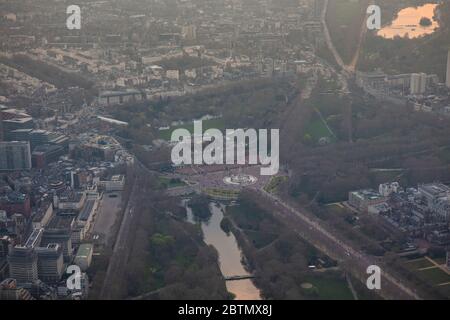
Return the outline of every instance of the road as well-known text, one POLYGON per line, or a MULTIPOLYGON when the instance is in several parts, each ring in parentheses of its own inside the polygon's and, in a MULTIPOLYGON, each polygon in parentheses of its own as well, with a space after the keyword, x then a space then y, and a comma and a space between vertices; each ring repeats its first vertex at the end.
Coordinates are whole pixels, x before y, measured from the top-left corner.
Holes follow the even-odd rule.
POLYGON ((113 252, 111 256, 100 296, 100 300, 107 300, 120 298, 122 286, 121 282, 125 277, 126 267, 132 245, 133 237, 130 236, 133 228, 138 222, 139 215, 135 213, 133 205, 135 202, 135 197, 138 193, 137 186, 137 178, 132 188, 128 202, 126 206, 118 234, 114 245, 113 252))
POLYGON ((273 213, 280 215, 285 222, 289 224, 297 234, 334 259, 338 261, 353 274, 358 278, 365 281, 368 276, 366 273, 367 267, 371 265, 379 265, 382 270, 382 288, 381 293, 384 298, 391 299, 412 299, 421 300, 417 293, 391 274, 382 268, 380 259, 366 254, 353 248, 345 242, 337 232, 332 231, 330 227, 325 225, 320 220, 301 212, 274 195, 260 189, 254 189, 261 195, 272 203, 273 203, 277 210, 273 213))
MULTIPOLYGON (((363 21, 358 39, 358 44, 351 62, 349 65, 345 64, 341 56, 334 45, 326 22, 326 18, 328 9, 329 0, 325 0, 325 1, 321 16, 321 21, 323 28, 325 40, 329 49, 333 55, 337 64, 339 65, 342 71, 339 75, 340 82, 342 83, 342 92, 348 92, 349 90, 347 79, 352 78, 356 71, 356 67, 358 62, 362 46, 367 31, 366 18, 363 21)), ((373 0, 368 3, 373 5, 373 0)))
MULTIPOLYGON (((344 73, 348 76, 354 74, 361 50, 363 40, 367 32, 366 19, 364 19, 358 39, 358 45, 355 51, 354 55, 350 64, 345 64, 341 56, 333 44, 326 20, 327 13, 328 9, 329 0, 325 0, 325 3, 322 11, 321 18, 321 22, 323 26, 324 33, 326 42, 329 49, 332 53, 337 63, 342 69, 344 73)), ((372 0, 369 4, 373 4, 372 0)))
POLYGON ((325 0, 324 6, 322 10, 321 17, 321 21, 323 28, 325 39, 326 42, 329 49, 333 55, 338 65, 344 70, 346 70, 346 66, 343 60, 334 45, 332 41, 331 37, 326 21, 327 12, 328 10, 329 0, 325 0))
POLYGON ((114 198, 110 197, 111 194, 103 194, 103 197, 98 208, 93 227, 92 234, 100 236, 101 242, 105 245, 109 243, 112 237, 111 233, 112 227, 121 209, 121 205, 122 201, 121 192, 116 192, 116 197, 114 198))

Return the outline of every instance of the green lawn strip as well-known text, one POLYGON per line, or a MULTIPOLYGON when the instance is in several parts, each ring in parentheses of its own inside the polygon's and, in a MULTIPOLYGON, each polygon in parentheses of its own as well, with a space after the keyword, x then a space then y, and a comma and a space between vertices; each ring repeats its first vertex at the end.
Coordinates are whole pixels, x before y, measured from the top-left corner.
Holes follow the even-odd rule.
POLYGON ((428 269, 420 271, 418 271, 418 274, 423 278, 430 282, 430 284, 435 285, 437 285, 443 283, 450 282, 450 275, 449 275, 439 268, 434 268, 432 269, 428 269))
POLYGON ((353 296, 349 288, 345 279, 336 277, 324 277, 320 276, 308 277, 304 281, 310 283, 316 288, 317 288, 318 298, 322 300, 354 300, 353 296))
MULTIPOLYGON (((191 123, 187 123, 182 125, 171 127, 170 129, 162 130, 159 131, 159 138, 168 141, 172 140, 171 139, 172 132, 177 129, 187 129, 190 133, 194 134, 194 126, 193 122, 191 123)), ((216 129, 223 130, 225 129, 225 124, 222 118, 217 118, 215 119, 211 119, 202 121, 202 125, 203 131, 214 128, 216 129)))
POLYGON ((408 268, 415 269, 419 269, 426 268, 434 266, 431 262, 425 259, 421 259, 419 260, 409 261, 406 263, 408 268))
POLYGON ((158 180, 160 184, 167 188, 174 188, 179 187, 186 186, 186 183, 179 179, 174 179, 166 177, 159 177, 158 180))

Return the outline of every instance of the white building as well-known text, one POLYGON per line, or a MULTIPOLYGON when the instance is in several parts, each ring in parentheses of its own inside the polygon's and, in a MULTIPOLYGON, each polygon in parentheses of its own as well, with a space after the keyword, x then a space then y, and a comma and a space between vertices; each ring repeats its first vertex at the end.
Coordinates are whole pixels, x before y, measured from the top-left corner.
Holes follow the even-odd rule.
POLYGON ((175 80, 179 80, 180 77, 179 70, 167 70, 166 72, 166 76, 168 79, 175 80))
POLYGON ((76 256, 74 260, 74 263, 79 266, 82 271, 86 271, 89 267, 91 263, 93 254, 93 245, 91 244, 81 244, 77 252, 76 256))
POLYGON ((121 191, 124 189, 125 183, 125 176, 123 175, 113 175, 110 180, 103 180, 98 183, 100 188, 107 192, 121 191))
POLYGON ((396 193, 399 191, 400 187, 399 183, 397 182, 391 182, 393 183, 388 183, 380 184, 379 188, 379 192, 383 197, 387 197, 391 195, 392 193, 396 193))
POLYGON ((411 74, 410 95, 421 95, 425 93, 426 92, 427 84, 427 75, 424 73, 412 73, 414 74, 411 74))

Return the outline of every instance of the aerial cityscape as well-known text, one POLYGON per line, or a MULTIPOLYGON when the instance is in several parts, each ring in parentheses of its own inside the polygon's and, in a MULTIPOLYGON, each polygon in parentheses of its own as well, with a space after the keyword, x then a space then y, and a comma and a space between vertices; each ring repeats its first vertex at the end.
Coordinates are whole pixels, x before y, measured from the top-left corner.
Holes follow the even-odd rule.
MULTIPOLYGON (((450 1, 427 0, 0 0, 0 300, 182 300, 259 301, 250 308, 229 310, 230 314, 270 316, 272 300, 450 300, 450 1)), ((186 306, 177 313, 213 316, 214 310, 186 306)))

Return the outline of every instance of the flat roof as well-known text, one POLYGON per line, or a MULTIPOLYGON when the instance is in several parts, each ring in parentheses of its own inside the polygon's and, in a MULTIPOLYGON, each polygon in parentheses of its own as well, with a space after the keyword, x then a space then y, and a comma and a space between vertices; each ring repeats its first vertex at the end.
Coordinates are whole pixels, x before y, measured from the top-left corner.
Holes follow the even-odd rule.
POLYGON ((77 257, 88 257, 91 253, 92 255, 93 249, 93 245, 91 244, 87 244, 81 244, 78 249, 76 256, 77 257))
POLYGON ((428 184, 420 185, 419 188, 436 196, 442 193, 449 192, 450 192, 450 188, 443 184, 437 183, 435 184, 428 184))
POLYGON ((362 190, 354 191, 352 193, 362 198, 370 200, 374 200, 383 198, 384 197, 377 192, 373 190, 367 189, 366 190, 362 190))
POLYGON ((85 204, 78 217, 78 219, 84 221, 88 220, 91 213, 96 200, 87 200, 85 204))
POLYGON ((47 227, 47 229, 70 229, 71 225, 73 221, 73 217, 71 216, 54 216, 50 221, 47 227))
POLYGON ((37 242, 39 238, 43 231, 43 229, 34 229, 33 231, 27 240, 25 244, 25 247, 34 248, 37 244, 37 242))

